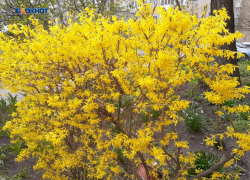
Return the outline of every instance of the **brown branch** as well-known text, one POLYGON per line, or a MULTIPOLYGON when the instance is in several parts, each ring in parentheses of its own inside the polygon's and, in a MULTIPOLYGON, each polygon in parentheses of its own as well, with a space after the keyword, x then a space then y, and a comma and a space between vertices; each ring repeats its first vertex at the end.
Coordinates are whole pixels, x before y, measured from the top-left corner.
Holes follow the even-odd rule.
POLYGON ((156 3, 152 11, 152 17, 156 9, 157 3, 156 3))
POLYGON ((227 162, 231 160, 236 154, 237 153, 234 153, 219 162, 213 165, 212 167, 205 171, 193 177, 186 179, 189 180, 198 179, 206 176, 212 173, 218 169, 222 166, 227 162))
POLYGON ((142 18, 146 19, 144 15, 140 12, 138 8, 136 6, 137 11, 139 12, 142 17, 142 18))
POLYGON ((178 170, 181 169, 180 165, 180 161, 179 157, 181 153, 181 148, 179 146, 177 153, 177 160, 176 167, 177 165, 176 169, 178 170))
POLYGON ((187 162, 181 169, 174 180, 178 180, 179 176, 180 178, 181 173, 185 168, 186 170, 186 168, 188 164, 187 162))
POLYGON ((121 108, 121 94, 119 97, 119 103, 118 116, 118 122, 120 120, 120 116, 121 108))
MULTIPOLYGON (((220 133, 220 118, 218 113, 217 116, 217 132, 220 133)), ((216 106, 217 110, 217 112, 220 111, 218 103, 216 106)))
MULTIPOLYGON (((165 106, 162 107, 161 121, 164 122, 165 116, 165 106)), ((165 133, 164 129, 164 125, 162 125, 161 133, 162 137, 162 139, 164 139, 165 133)), ((165 101, 166 97, 166 92, 167 91, 163 90, 164 95, 162 96, 164 96, 163 98, 165 101)))
POLYGON ((99 107, 97 111, 99 115, 103 114, 104 116, 109 117, 112 119, 110 120, 118 129, 121 133, 128 135, 126 131, 124 130, 126 129, 123 129, 120 123, 116 120, 115 119, 112 115, 112 113, 109 113, 105 108, 101 107, 99 107))
MULTIPOLYGON (((165 160, 170 169, 176 174, 177 174, 176 172, 176 168, 175 170, 172 165, 171 166, 170 161, 168 161, 167 157, 165 160)), ((178 172, 178 171, 177 170, 177 172, 178 172)))
POLYGON ((175 163, 177 163, 176 159, 170 154, 166 151, 164 149, 165 154, 169 156, 175 163))

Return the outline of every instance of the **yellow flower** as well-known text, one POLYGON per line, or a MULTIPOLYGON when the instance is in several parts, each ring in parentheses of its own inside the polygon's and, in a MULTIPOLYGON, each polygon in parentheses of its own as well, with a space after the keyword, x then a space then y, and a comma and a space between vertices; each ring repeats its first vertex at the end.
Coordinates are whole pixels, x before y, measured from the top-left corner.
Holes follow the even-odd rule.
POLYGON ((113 104, 108 104, 106 107, 107 111, 111 113, 114 113, 116 108, 115 108, 113 104))

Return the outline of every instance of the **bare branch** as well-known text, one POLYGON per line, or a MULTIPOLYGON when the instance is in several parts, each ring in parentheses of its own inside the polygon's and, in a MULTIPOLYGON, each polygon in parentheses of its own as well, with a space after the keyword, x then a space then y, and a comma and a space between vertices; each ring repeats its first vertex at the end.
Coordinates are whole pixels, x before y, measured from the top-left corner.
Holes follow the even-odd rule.
POLYGON ((206 176, 212 173, 217 170, 221 167, 227 162, 231 160, 236 154, 237 153, 234 153, 219 162, 213 165, 212 167, 205 171, 193 177, 187 179, 189 180, 198 179, 206 176))
POLYGON ((177 5, 178 6, 180 11, 182 10, 181 6, 180 5, 179 0, 175 0, 177 5))

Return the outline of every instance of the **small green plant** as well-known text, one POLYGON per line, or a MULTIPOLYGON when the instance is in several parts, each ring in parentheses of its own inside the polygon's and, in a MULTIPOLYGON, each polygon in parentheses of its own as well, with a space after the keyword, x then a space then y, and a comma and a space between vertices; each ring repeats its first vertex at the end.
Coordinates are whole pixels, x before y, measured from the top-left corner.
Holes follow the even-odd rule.
POLYGON ((123 103, 124 107, 129 108, 132 104, 132 98, 128 97, 126 98, 124 98, 123 103))
POLYGON ((161 115, 161 111, 159 110, 160 111, 152 110, 151 109, 151 113, 153 118, 157 118, 161 115))
POLYGON ((27 178, 27 171, 31 169, 31 168, 26 166, 22 168, 17 174, 10 176, 7 175, 3 173, 4 174, 0 174, 0 178, 2 178, 6 180, 21 180, 27 178))
POLYGON ((27 172, 28 168, 24 168, 22 169, 21 169, 17 176, 20 178, 18 179, 22 178, 20 179, 26 178, 27 174, 27 172))
POLYGON ((3 128, 0 126, 0 137, 9 136, 10 135, 10 131, 8 130, 5 131, 1 129, 3 128))
POLYGON ((0 102, 0 108, 5 109, 7 108, 7 104, 5 99, 1 97, 0 102))
POLYGON ((17 95, 16 95, 13 97, 9 92, 8 94, 7 99, 9 106, 8 104, 9 111, 10 113, 15 112, 16 112, 16 107, 17 99, 17 95))
MULTIPOLYGON (((195 164, 196 168, 194 169, 194 168, 188 170, 188 174, 191 176, 192 176, 196 175, 195 169, 205 171, 211 167, 216 163, 220 161, 220 157, 208 152, 203 151, 205 150, 199 150, 201 151, 196 151, 195 153, 197 157, 196 156, 195 164)), ((224 167, 222 167, 217 170, 219 172, 220 172, 224 170, 224 167)), ((210 178, 211 176, 211 174, 210 174, 205 177, 210 178)))
POLYGON ((142 112, 141 115, 141 117, 144 123, 148 123, 148 117, 147 113, 142 112))
POLYGON ((208 105, 215 105, 206 99, 205 100, 205 104, 208 105))
POLYGON ((25 142, 22 140, 21 140, 17 142, 12 144, 12 151, 11 152, 16 155, 19 155, 22 149, 26 148, 25 142))
MULTIPOLYGON (((150 117, 152 117, 151 121, 153 119, 159 118, 159 117, 161 114, 161 110, 156 110, 158 111, 151 109, 150 112, 150 117)), ((140 116, 143 121, 143 122, 147 124, 149 120, 149 116, 148 113, 144 112, 142 112, 140 116)), ((169 107, 165 107, 166 111, 168 108, 169 107)))
POLYGON ((1 112, 0 123, 0 137, 5 137, 3 136, 8 137, 10 135, 10 131, 8 130, 4 130, 2 129, 3 127, 6 123, 6 122, 10 120, 10 115, 5 111, 0 111, 1 112))
POLYGON ((192 79, 189 81, 189 83, 191 86, 191 88, 187 89, 185 95, 186 97, 190 98, 194 98, 196 96, 198 83, 198 79, 196 78, 192 79))
POLYGON ((244 133, 249 129, 249 125, 250 123, 248 121, 244 120, 235 120, 237 121, 233 121, 233 125, 236 132, 243 133, 244 133))
MULTIPOLYGON (((217 150, 218 149, 221 147, 219 139, 220 138, 216 138, 215 140, 216 142, 215 141, 214 146, 217 150)), ((221 138, 221 143, 224 150, 226 144, 224 140, 222 139, 221 138)))
POLYGON ((248 77, 241 77, 242 81, 242 85, 250 86, 250 78, 248 77))
POLYGON ((250 86, 250 81, 248 82, 242 83, 245 84, 243 85, 250 86))
POLYGON ((8 145, 4 145, 0 146, 0 154, 5 154, 9 152, 11 152, 11 146, 9 143, 8 145))
POLYGON ((9 151, 10 153, 10 149, 8 145, 4 145, 0 146, 0 167, 3 167, 4 165, 4 160, 6 159, 6 155, 9 151))
MULTIPOLYGON (((124 107, 129 108, 132 104, 132 98, 130 97, 122 97, 121 100, 121 107, 124 108, 124 107)), ((116 102, 115 105, 115 107, 119 107, 119 102, 116 102)))
POLYGON ((191 85, 191 88, 186 90, 185 96, 189 98, 194 98, 196 94, 196 87, 193 85, 191 85))
POLYGON ((215 121, 214 120, 210 118, 208 121, 203 123, 202 128, 202 129, 206 131, 213 132, 216 130, 217 126, 215 126, 215 121))
POLYGON ((190 82, 192 85, 198 85, 198 80, 196 76, 195 78, 191 79, 190 82))
POLYGON ((238 172, 245 172, 247 170, 243 168, 237 164, 235 164, 235 167, 238 172))
POLYGON ((195 96, 194 95, 193 100, 200 102, 203 100, 204 100, 204 96, 200 95, 201 96, 195 96))
POLYGON ((114 151, 117 155, 117 159, 122 163, 128 162, 127 161, 127 157, 125 157, 123 153, 124 149, 121 147, 117 148, 114 148, 114 151))
POLYGON ((248 112, 240 112, 236 114, 236 119, 239 120, 248 120, 250 115, 250 113, 248 112))
POLYGON ((162 145, 158 142, 152 142, 152 144, 156 147, 160 147, 162 145))
POLYGON ((226 101, 222 104, 223 106, 234 107, 236 105, 237 101, 238 100, 232 99, 228 99, 230 100, 226 101))
POLYGON ((186 124, 191 130, 191 131, 195 132, 199 131, 202 126, 204 118, 203 112, 201 108, 196 108, 196 105, 192 103, 190 107, 184 110, 183 114, 182 112, 181 114, 184 119, 186 124))
POLYGON ((250 65, 250 62, 248 61, 242 61, 238 63, 239 67, 240 75, 242 77, 250 76, 250 71, 247 71, 247 66, 250 65))
POLYGON ((112 129, 112 133, 116 134, 120 134, 122 132, 117 128, 113 127, 112 129))
POLYGON ((22 149, 26 148, 25 142, 22 140, 20 140, 15 143, 13 143, 5 145, 0 146, 0 154, 5 153, 3 154, 12 153, 16 155, 19 155, 22 149))
POLYGON ((6 154, 5 153, 1 153, 0 156, 0 167, 3 167, 4 165, 4 161, 6 158, 6 154))
POLYGON ((225 122, 229 122, 231 117, 232 117, 232 114, 229 114, 227 109, 226 111, 222 110, 220 111, 224 113, 220 116, 220 120, 225 122))

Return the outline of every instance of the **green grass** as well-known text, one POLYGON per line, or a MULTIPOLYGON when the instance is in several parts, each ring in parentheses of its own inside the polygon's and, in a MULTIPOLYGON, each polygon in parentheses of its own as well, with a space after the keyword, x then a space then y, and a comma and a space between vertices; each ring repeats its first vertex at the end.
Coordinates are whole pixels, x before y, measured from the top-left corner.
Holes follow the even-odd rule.
POLYGON ((250 65, 250 61, 240 61, 242 62, 238 62, 239 69, 240 73, 240 76, 243 77, 250 76, 250 71, 247 71, 247 66, 249 66, 250 65))

